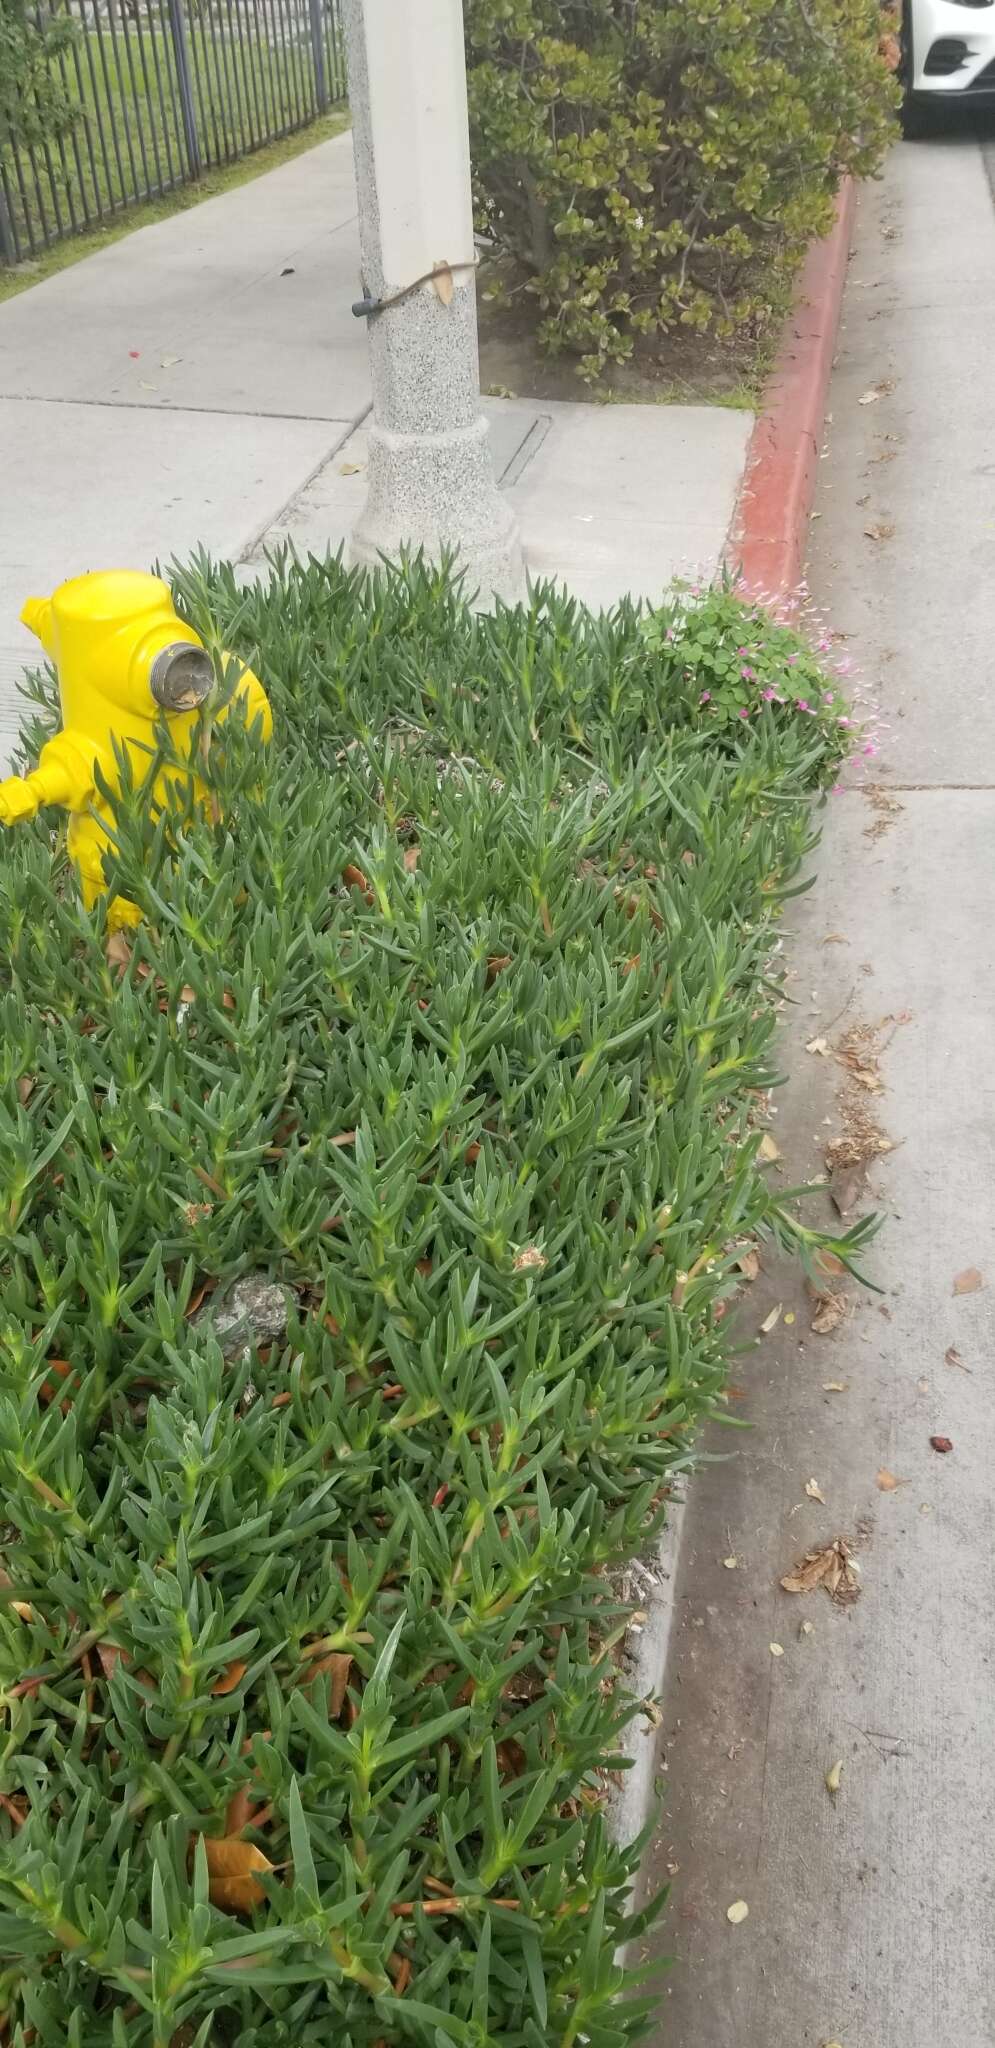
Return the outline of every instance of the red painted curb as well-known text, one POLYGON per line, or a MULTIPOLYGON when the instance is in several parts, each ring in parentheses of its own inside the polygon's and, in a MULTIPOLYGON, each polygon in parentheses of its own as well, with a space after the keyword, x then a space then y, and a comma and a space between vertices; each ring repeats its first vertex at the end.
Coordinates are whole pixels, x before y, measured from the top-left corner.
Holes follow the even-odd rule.
POLYGON ((813 500, 827 395, 847 269, 855 202, 855 185, 848 177, 837 198, 835 224, 827 237, 811 245, 801 273, 794 308, 785 324, 778 355, 748 447, 743 480, 725 561, 752 593, 775 597, 796 587, 803 574, 809 514, 813 500))

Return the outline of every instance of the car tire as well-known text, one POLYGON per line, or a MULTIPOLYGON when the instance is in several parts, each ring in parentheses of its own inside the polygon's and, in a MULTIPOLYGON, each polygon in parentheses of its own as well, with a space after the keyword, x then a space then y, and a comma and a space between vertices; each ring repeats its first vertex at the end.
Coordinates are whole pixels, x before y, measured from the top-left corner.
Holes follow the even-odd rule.
POLYGON ((911 93, 906 88, 900 112, 901 133, 906 140, 920 140, 926 138, 935 132, 933 110, 928 101, 911 93))
POLYGON ((900 120, 903 137, 908 140, 924 139, 932 130, 932 109, 928 100, 913 93, 911 81, 914 75, 911 10, 910 0, 903 0, 899 33, 900 49, 900 62, 899 75, 903 90, 900 120))

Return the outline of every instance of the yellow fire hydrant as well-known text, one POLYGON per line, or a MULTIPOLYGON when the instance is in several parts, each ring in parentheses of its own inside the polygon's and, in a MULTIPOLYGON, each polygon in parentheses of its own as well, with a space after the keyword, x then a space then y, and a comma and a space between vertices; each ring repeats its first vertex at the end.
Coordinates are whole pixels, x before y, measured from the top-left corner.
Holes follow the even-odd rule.
MULTIPOLYGON (((197 714, 215 683, 213 664, 200 638, 176 613, 167 584, 152 575, 125 570, 85 574, 61 584, 49 599, 29 598, 20 615, 56 666, 64 728, 44 745, 34 772, 0 781, 0 823, 8 825, 33 817, 46 805, 69 811, 67 846, 79 869, 84 903, 89 908, 107 891, 102 859, 110 847, 111 807, 97 785, 96 769, 109 789, 118 790, 121 777, 115 746, 126 749, 137 786, 147 780, 156 752, 156 724, 166 718, 184 759, 197 714)), ((236 702, 244 703, 248 724, 258 718, 265 739, 272 731, 270 707, 259 678, 245 668, 228 702, 218 707, 218 720, 223 720, 236 702)), ((176 768, 156 775, 150 795, 164 805, 179 779, 176 768)), ((108 915, 112 926, 139 921, 138 908, 116 897, 108 915)))

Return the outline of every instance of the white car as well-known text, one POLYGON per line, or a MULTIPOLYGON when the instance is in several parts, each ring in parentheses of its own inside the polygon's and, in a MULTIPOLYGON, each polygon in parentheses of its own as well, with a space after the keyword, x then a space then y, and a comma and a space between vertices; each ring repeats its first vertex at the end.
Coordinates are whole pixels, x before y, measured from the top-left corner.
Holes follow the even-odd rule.
POLYGON ((915 137, 929 130, 931 112, 939 112, 946 102, 995 106, 995 0, 903 0, 900 33, 901 55, 900 75, 904 90, 902 117, 904 134, 915 137))

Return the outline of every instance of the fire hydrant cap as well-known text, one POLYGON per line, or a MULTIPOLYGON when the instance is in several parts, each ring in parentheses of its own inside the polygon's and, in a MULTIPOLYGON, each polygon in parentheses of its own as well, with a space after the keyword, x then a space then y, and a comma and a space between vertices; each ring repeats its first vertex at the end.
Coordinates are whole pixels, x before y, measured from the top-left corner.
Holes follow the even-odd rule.
POLYGON ((171 592, 163 580, 145 572, 129 570, 111 570, 85 574, 62 583, 53 594, 52 602, 57 614, 97 623, 110 623, 167 605, 172 610, 171 592))

